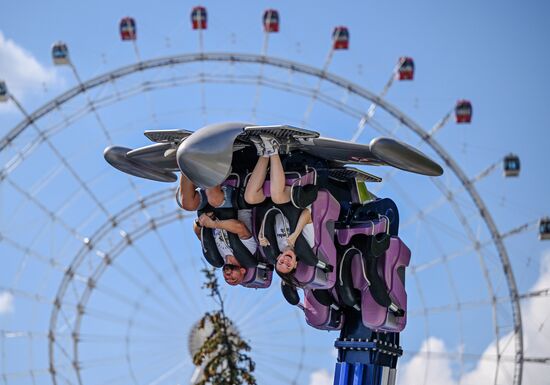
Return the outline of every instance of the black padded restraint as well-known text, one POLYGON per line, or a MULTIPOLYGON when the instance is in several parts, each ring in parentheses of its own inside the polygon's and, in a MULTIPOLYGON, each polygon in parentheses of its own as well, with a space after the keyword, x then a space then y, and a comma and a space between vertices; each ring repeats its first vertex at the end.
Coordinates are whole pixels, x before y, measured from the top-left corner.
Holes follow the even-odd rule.
POLYGON ((312 290, 312 293, 314 297, 321 305, 328 307, 335 303, 334 297, 330 294, 329 290, 323 289, 318 289, 316 290, 312 290))
POLYGON ((366 251, 363 255, 363 259, 365 263, 367 277, 370 283, 370 287, 369 289, 374 300, 381 306, 388 307, 391 305, 392 301, 388 293, 387 285, 378 273, 378 258, 388 249, 390 242, 390 236, 385 233, 380 233, 373 236, 367 236, 366 251))
POLYGON ((230 232, 227 232, 229 242, 230 246, 233 251, 235 257, 238 261, 242 267, 249 268, 257 266, 258 262, 256 258, 242 242, 238 235, 230 232))
MULTIPOLYGON (((264 233, 270 244, 269 246, 263 248, 265 254, 271 263, 276 264, 276 257, 281 253, 277 245, 277 237, 275 233, 275 216, 280 212, 277 210, 270 210, 265 218, 264 233)), ((318 259, 310 246, 301 233, 296 240, 294 250, 298 260, 309 266, 316 266, 318 262, 318 259)), ((290 232, 293 232, 296 227, 300 215, 302 210, 295 207, 290 202, 282 205, 275 205, 275 207, 279 209, 288 220, 290 228, 290 232)))
POLYGON ((292 198, 292 202, 295 207, 303 209, 307 207, 313 203, 317 199, 318 193, 320 187, 317 185, 309 184, 302 186, 293 186, 291 190, 292 198))
POLYGON ((281 290, 283 295, 287 302, 291 304, 292 305, 298 305, 300 301, 300 300, 297 289, 293 286, 287 284, 283 281, 281 281, 281 290))
POLYGON ((350 220, 350 224, 356 221, 363 222, 380 218, 380 216, 386 216, 389 220, 390 224, 389 229, 389 234, 397 237, 399 228, 399 213, 396 204, 389 198, 382 198, 354 208, 353 216, 350 220))
MULTIPOLYGON (((242 267, 248 268, 257 266, 257 258, 249 251, 236 234, 229 232, 227 232, 229 244, 235 257, 242 267)), ((221 220, 234 219, 238 218, 237 210, 233 208, 215 208, 209 207, 216 217, 221 220)), ((208 233, 212 234, 212 240, 213 238, 213 229, 210 231, 203 231, 203 233, 208 233)), ((217 247, 214 242, 215 251, 219 254, 217 247)), ((206 247, 210 247, 210 244, 207 244, 206 247)), ((208 212, 205 209, 204 212, 208 212)))
POLYGON ((217 268, 219 268, 223 266, 225 262, 223 258, 220 254, 218 249, 216 245, 213 233, 210 229, 202 227, 201 230, 201 241, 202 251, 204 256, 208 263, 217 268))
POLYGON ((343 254, 339 264, 338 275, 336 286, 337 293, 342 303, 349 307, 359 310, 360 309, 361 297, 359 291, 353 287, 352 271, 351 270, 353 257, 357 254, 361 255, 360 251, 353 247, 347 249, 343 254))

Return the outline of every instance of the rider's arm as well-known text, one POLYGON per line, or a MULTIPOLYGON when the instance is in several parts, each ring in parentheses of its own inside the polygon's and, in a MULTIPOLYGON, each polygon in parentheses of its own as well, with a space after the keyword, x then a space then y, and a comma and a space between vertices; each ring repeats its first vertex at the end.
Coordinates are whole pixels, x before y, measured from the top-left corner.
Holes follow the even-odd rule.
POLYGON ((194 221, 193 224, 193 230, 198 239, 201 240, 201 228, 197 222, 198 221, 194 221))
POLYGON ((302 232, 304 228, 307 224, 312 223, 311 212, 309 208, 305 208, 307 209, 303 209, 298 220, 295 230, 292 234, 289 235, 289 241, 293 246, 297 238, 302 232))
POLYGON ((180 181, 180 193, 181 203, 183 208, 188 211, 195 211, 199 207, 200 201, 200 196, 196 189, 195 185, 183 174, 181 174, 180 181))
POLYGON ((240 239, 249 239, 252 235, 248 228, 243 222, 236 219, 218 220, 214 220, 209 217, 204 213, 199 219, 200 224, 205 227, 215 229, 215 228, 225 230, 232 233, 236 234, 240 239))

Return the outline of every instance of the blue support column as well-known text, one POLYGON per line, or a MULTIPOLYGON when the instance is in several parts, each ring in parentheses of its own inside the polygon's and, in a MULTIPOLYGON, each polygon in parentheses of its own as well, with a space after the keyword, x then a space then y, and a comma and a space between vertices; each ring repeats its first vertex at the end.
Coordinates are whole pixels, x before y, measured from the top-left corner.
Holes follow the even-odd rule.
POLYGON ((334 385, 393 385, 395 381, 395 371, 398 359, 402 354, 402 350, 399 344, 399 333, 392 333, 374 332, 362 324, 360 313, 355 310, 351 309, 345 311, 345 322, 339 338, 335 342, 335 346, 338 350, 338 358, 335 370, 334 385))

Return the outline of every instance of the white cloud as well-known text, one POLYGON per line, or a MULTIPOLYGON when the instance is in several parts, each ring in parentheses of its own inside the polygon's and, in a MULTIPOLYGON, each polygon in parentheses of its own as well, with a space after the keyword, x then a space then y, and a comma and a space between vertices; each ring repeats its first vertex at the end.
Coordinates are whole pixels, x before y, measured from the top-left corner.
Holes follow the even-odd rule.
MULTIPOLYGON (((41 91, 44 85, 50 86, 58 84, 61 80, 56 76, 56 72, 52 67, 48 68, 40 64, 32 54, 18 45, 12 40, 5 37, 2 31, 0 31, 0 78, 6 82, 9 92, 19 99, 23 99, 27 95, 41 91)), ((7 107, 5 104, 0 106, 4 111, 7 107)))
POLYGON ((14 310, 13 302, 14 298, 12 294, 8 292, 4 291, 5 292, 0 292, 0 315, 13 312, 14 310))
MULTIPOLYGON (((467 373, 461 378, 460 382, 452 377, 451 361, 443 341, 432 336, 423 343, 420 351, 405 364, 398 366, 398 384, 406 385, 413 384, 464 385, 493 384, 496 370, 496 345, 494 341, 485 349, 473 370, 467 373)), ((547 324, 550 320, 550 312, 547 298, 541 297, 522 303, 522 316, 524 335, 524 357, 550 357, 550 328, 547 324)), ((546 364, 524 363, 523 370, 523 383, 531 385, 542 385, 547 384, 550 377, 550 367, 546 364)), ((550 288, 550 250, 541 259, 541 269, 539 278, 531 289, 531 292, 550 288)), ((514 369, 512 361, 501 361, 498 383, 510 383, 514 369)), ((500 339, 501 354, 506 357, 515 357, 514 346, 512 334, 508 334, 500 339)))
POLYGON ((333 375, 329 374, 329 372, 325 369, 320 369, 311 373, 310 378, 309 384, 312 385, 332 385, 333 383, 333 375))

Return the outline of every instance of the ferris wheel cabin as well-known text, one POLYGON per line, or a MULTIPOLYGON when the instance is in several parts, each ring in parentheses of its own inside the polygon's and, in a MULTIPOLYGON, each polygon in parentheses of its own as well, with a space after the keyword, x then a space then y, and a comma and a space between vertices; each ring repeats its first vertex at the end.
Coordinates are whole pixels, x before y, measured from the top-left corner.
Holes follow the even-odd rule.
POLYGON ((472 114, 472 107, 471 103, 467 100, 458 100, 455 107, 455 112, 456 122, 460 124, 461 123, 469 123, 471 122, 472 114))
POLYGON ((193 8, 191 13, 192 29, 195 30, 203 30, 207 29, 207 13, 206 8, 201 6, 198 6, 193 8))
POLYGON ((8 92, 6 84, 4 81, 0 80, 0 102, 6 102, 8 99, 8 92))
POLYGON ((550 240, 550 217, 545 217, 540 219, 539 224, 539 239, 542 240, 550 240))
POLYGON ((69 64, 69 60, 68 49, 66 44, 62 42, 56 42, 52 47, 52 58, 55 65, 65 65, 69 64))
POLYGON ((333 49, 337 50, 342 49, 346 49, 346 51, 349 47, 349 32, 347 28, 343 26, 338 26, 340 27, 335 27, 332 35, 333 43, 333 49))
POLYGON ((414 74, 414 62, 412 58, 408 57, 401 57, 399 60, 398 64, 397 79, 400 80, 413 80, 414 74))
POLYGON ((263 19, 264 31, 269 33, 274 32, 279 32, 279 16, 278 11, 277 11, 273 9, 269 9, 265 11, 263 15, 263 19))
POLYGON ((520 161, 518 156, 513 154, 508 154, 504 159, 503 163, 504 171, 504 175, 507 177, 515 177, 519 175, 520 171, 520 161))
POLYGON ((120 32, 121 39, 124 41, 135 41, 137 37, 136 30, 136 24, 134 19, 130 17, 125 17, 121 19, 119 28, 120 32))

